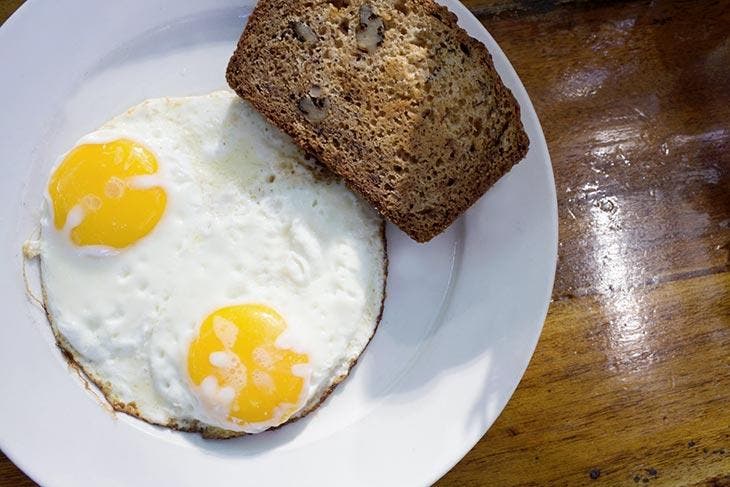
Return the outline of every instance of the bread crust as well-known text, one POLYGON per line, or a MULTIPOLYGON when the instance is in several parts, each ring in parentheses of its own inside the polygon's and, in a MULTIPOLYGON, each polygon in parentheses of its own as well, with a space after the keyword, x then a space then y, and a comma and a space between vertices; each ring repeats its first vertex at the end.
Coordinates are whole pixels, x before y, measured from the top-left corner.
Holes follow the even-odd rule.
POLYGON ((521 122, 519 105, 498 76, 487 48, 459 27, 454 13, 430 0, 261 0, 251 15, 228 66, 226 76, 229 85, 274 124, 292 137, 304 150, 311 153, 374 206, 385 217, 417 241, 426 242, 443 231, 528 153, 529 141, 521 122), (367 5, 385 21, 384 41, 372 51, 362 51, 355 32, 361 5, 367 5), (311 96, 313 88, 322 93, 316 118, 297 104, 311 96), (316 41, 302 41, 289 26, 304 23, 316 34, 316 41))

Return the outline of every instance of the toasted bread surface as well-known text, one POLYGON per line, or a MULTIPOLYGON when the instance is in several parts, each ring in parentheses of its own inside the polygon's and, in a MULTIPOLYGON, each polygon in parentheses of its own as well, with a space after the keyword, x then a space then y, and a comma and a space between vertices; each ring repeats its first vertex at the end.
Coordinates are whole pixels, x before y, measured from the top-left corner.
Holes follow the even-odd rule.
POLYGON ((444 230, 526 155, 530 143, 521 123, 519 106, 497 73, 486 47, 462 30, 452 12, 430 0, 261 0, 252 14, 227 69, 227 81, 233 89, 304 148, 341 177, 393 223, 419 242, 426 242, 444 230))

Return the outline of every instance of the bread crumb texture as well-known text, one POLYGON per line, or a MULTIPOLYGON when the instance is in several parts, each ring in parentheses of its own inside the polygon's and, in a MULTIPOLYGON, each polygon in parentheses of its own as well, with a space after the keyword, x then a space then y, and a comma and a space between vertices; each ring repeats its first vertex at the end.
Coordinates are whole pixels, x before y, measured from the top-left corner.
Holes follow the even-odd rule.
POLYGON ((252 14, 227 69, 227 80, 233 89, 345 181, 390 220, 417 241, 426 242, 443 231, 525 156, 530 143, 521 123, 519 106, 496 72, 486 47, 459 28, 454 14, 430 0, 261 0, 252 14))

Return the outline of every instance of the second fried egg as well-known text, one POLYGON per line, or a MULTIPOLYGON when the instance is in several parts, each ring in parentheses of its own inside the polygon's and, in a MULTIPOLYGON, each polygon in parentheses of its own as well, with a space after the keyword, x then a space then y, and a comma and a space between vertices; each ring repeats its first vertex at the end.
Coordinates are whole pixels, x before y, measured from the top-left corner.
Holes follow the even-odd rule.
POLYGON ((308 413, 344 378, 371 338, 380 317, 385 286, 385 248, 382 219, 339 181, 306 162, 294 144, 230 92, 221 91, 198 97, 150 100, 133 108, 82 139, 56 166, 49 180, 42 223, 41 256, 42 279, 48 313, 59 341, 116 407, 154 423, 216 434, 256 433, 308 413))

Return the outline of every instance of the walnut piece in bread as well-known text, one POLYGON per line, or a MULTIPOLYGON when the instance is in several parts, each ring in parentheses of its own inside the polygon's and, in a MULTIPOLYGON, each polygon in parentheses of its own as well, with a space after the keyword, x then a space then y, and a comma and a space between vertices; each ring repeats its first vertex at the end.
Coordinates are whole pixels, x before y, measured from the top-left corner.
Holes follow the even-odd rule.
POLYGON ((519 105, 498 76, 487 48, 460 28, 454 15, 431 0, 259 0, 226 70, 228 83, 241 96, 340 177, 391 221, 420 243, 441 233, 526 155, 530 143, 521 123, 519 105))

